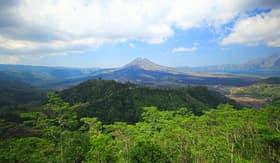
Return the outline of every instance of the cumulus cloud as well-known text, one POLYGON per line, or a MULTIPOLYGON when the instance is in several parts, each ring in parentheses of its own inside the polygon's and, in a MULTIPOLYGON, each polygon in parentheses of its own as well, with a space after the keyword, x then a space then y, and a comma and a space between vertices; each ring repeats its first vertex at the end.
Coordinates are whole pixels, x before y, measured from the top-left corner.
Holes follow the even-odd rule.
POLYGON ((249 45, 249 46, 256 45, 263 43, 267 44, 268 46, 275 47, 280 47, 280 9, 275 9, 270 12, 264 14, 260 14, 253 17, 249 17, 241 20, 237 22, 232 31, 227 37, 223 39, 221 43, 222 45, 233 44, 235 43, 249 45))
MULTIPOLYGON (((230 21, 237 15, 256 8, 275 8, 280 6, 279 0, 237 0, 233 1, 215 0, 198 0, 194 1, 190 0, 160 0, 139 0, 135 1, 119 0, 55 0, 46 0, 42 1, 30 0, 12 0, 8 1, 0 0, 0 55, 44 55, 65 54, 79 52, 95 48, 104 43, 119 42, 125 42, 133 40, 141 41, 153 44, 159 44, 163 42, 174 34, 174 28, 186 30, 190 28, 199 28, 207 26, 211 26, 218 27, 230 21)), ((273 40, 268 44, 278 44, 277 40, 273 40)), ((225 43, 230 43, 230 41, 225 41, 225 43)))

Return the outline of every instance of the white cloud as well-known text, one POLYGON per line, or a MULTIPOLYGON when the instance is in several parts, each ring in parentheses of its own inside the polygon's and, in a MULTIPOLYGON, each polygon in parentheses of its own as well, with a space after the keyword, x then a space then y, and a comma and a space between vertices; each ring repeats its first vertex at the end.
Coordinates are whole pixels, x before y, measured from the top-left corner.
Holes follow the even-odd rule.
MULTIPOLYGON (((139 0, 135 1, 119 0, 55 0, 46 0, 42 1, 32 0, 15 0, 11 3, 0 0, 0 50, 0 54, 4 55, 20 55, 35 54, 42 55, 65 54, 73 52, 78 52, 93 49, 104 43, 119 42, 125 42, 135 40, 146 42, 152 44, 158 44, 163 42, 174 34, 174 27, 185 30, 192 28, 211 26, 217 27, 232 20, 237 15, 251 9, 260 8, 264 8, 279 7, 279 0, 236 0, 232 1, 218 0, 171 0, 139 0), (1 3, 6 3, 2 6, 1 3)), ((269 45, 279 44, 279 40, 270 40, 269 45)), ((193 51, 197 49, 182 48, 176 50, 187 51, 193 51)))
POLYGON ((222 40, 221 44, 224 45, 237 43, 239 44, 243 44, 251 46, 257 45, 261 43, 264 43, 272 47, 280 47, 280 9, 275 9, 271 11, 271 12, 254 16, 255 17, 249 17, 241 20, 237 22, 232 31, 227 37, 222 40))
POLYGON ((0 51, 4 52, 7 54, 22 54, 26 55, 41 54, 56 54, 54 53, 61 54, 62 52, 66 52, 70 53, 73 52, 82 51, 85 49, 90 48, 92 49, 105 42, 113 41, 114 40, 96 39, 92 38, 80 39, 63 41, 59 40, 55 40, 50 42, 38 42, 26 40, 14 40, 5 38, 0 36, 0 51))
POLYGON ((130 46, 128 47, 135 48, 135 44, 131 43, 127 44, 130 46))
POLYGON ((180 53, 184 52, 187 53, 196 51, 197 49, 197 47, 193 46, 195 47, 189 47, 191 48, 185 47, 180 47, 172 49, 172 51, 170 52, 174 53, 178 53, 182 52, 180 53))
POLYGON ((280 5, 279 0, 194 0, 196 1, 188 0, 174 0, 172 4, 171 11, 168 17, 170 21, 174 22, 177 27, 183 29, 187 29, 195 27, 199 27, 212 26, 217 27, 230 21, 238 15, 240 14, 244 14, 244 12, 258 8, 258 9, 279 7, 280 5))
POLYGON ((199 44, 198 42, 194 42, 192 47, 181 47, 173 48, 171 51, 171 53, 188 53, 197 51, 198 50, 197 46, 198 48, 199 44))

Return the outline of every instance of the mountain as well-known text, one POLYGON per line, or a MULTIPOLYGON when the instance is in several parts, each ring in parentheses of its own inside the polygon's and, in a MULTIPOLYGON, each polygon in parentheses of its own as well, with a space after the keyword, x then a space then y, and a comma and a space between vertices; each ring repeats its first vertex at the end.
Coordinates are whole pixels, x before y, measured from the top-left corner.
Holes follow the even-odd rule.
POLYGON ((180 67, 176 69, 182 70, 186 70, 195 72, 206 73, 210 73, 217 72, 221 73, 240 74, 254 75, 265 76, 269 76, 267 77, 274 76, 280 76, 280 54, 276 54, 270 56, 253 60, 246 62, 248 63, 242 64, 236 64, 216 65, 212 66, 196 67, 180 67))
POLYGON ((253 60, 248 62, 247 65, 251 65, 256 67, 260 69, 260 68, 267 69, 279 69, 280 71, 280 54, 275 54, 277 55, 274 55, 267 57, 253 60))
POLYGON ((145 58, 137 58, 135 59, 126 65, 120 68, 121 69, 129 69, 129 68, 133 69, 133 68, 145 70, 150 71, 160 71, 164 72, 175 73, 173 74, 179 73, 178 70, 175 69, 170 67, 167 67, 156 64, 145 58))
POLYGON ((136 84, 154 86, 160 87, 161 86, 175 86, 198 85, 235 85, 239 86, 251 84, 259 80, 258 78, 249 77, 218 74, 194 73, 196 72, 178 70, 174 68, 162 66, 143 58, 136 58, 135 60, 119 68, 103 69, 89 69, 67 68, 47 67, 12 65, 0 65, 0 77, 1 75, 17 80, 25 82, 37 87, 53 88, 59 90, 64 89, 90 79, 101 79, 114 80, 120 82, 131 82, 136 84))
POLYGON ((136 58, 136 59, 124 66, 124 68, 135 67, 140 68, 146 70, 154 70, 163 71, 167 69, 163 66, 158 65, 154 63, 147 59, 143 58, 136 58))
POLYGON ((86 116, 97 117, 104 122, 109 123, 116 121, 136 122, 140 120, 141 114, 144 106, 155 106, 162 110, 174 110, 180 108, 186 108, 190 111, 198 115, 202 114, 203 110, 210 107, 215 107, 220 103, 235 103, 216 92, 210 90, 206 87, 199 86, 195 87, 165 88, 157 88, 145 87, 129 83, 119 83, 112 80, 89 80, 69 89, 63 90, 60 94, 63 99, 71 104, 75 104, 79 103, 82 106, 78 112, 81 117, 86 116))
POLYGON ((87 75, 80 78, 76 78, 64 80, 55 81, 49 84, 49 86, 59 89, 67 88, 67 87, 78 84, 84 81, 91 79, 98 79, 113 80, 124 83, 129 82, 141 85, 155 86, 158 87, 175 86, 198 85, 230 85, 241 86, 251 84, 259 80, 258 78, 250 77, 238 76, 228 75, 199 73, 195 73, 188 71, 183 71, 168 67, 162 66, 152 62, 147 59, 140 58, 136 58, 136 59, 125 65, 121 67, 117 68, 107 69, 103 69, 99 70, 87 75))
POLYGON ((147 59, 137 58, 131 62, 126 65, 119 68, 108 70, 110 71, 102 71, 91 77, 97 79, 97 78, 115 80, 121 82, 127 82, 127 81, 138 84, 142 85, 157 86, 173 86, 196 85, 215 85, 219 84, 228 85, 245 85, 254 82, 259 79, 254 78, 233 76, 229 75, 225 76, 226 75, 194 73, 189 71, 182 71, 172 68, 159 65, 152 62, 147 59))

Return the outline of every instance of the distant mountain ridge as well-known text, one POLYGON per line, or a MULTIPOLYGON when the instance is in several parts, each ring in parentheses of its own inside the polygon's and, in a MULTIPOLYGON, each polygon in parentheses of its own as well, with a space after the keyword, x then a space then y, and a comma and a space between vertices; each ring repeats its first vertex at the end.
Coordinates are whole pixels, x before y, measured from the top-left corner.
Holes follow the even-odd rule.
POLYGON ((267 57, 253 60, 248 62, 247 65, 254 65, 259 68, 273 68, 280 69, 280 54, 277 54, 267 57))
POLYGON ((155 86, 159 87, 164 86, 175 86, 198 85, 226 85, 241 86, 251 84, 260 80, 259 78, 247 76, 216 74, 211 74, 203 73, 187 70, 182 70, 164 66, 154 63, 146 58, 136 58, 136 59, 121 67, 108 69, 89 69, 67 68, 43 67, 14 65, 16 66, 6 65, 0 65, 0 76, 3 74, 17 80, 25 82, 32 85, 58 89, 63 89, 90 79, 99 79, 114 80, 120 82, 130 82, 141 85, 155 86))
POLYGON ((71 79, 72 78, 83 77, 93 73, 94 72, 100 69, 98 68, 76 68, 54 67, 40 66, 20 65, 16 65, 0 64, 0 79, 11 79, 19 81, 21 81, 34 85, 43 85, 47 83, 55 81, 71 79))
POLYGON ((244 64, 235 64, 215 65, 211 66, 193 67, 179 67, 178 69, 182 70, 186 70, 195 72, 208 73, 213 73, 217 72, 221 73, 242 74, 252 75, 269 76, 267 77, 274 76, 280 76, 280 54, 276 54, 270 56, 253 60, 250 61, 244 64))
POLYGON ((159 65, 150 61, 151 60, 140 58, 136 58, 136 59, 125 65, 119 68, 111 69, 107 71, 101 71, 100 73, 96 73, 92 78, 98 78, 118 81, 121 82, 127 82, 127 81, 138 84, 142 85, 157 86, 173 86, 196 85, 215 85, 219 84, 234 85, 241 85, 248 84, 253 82, 257 79, 250 78, 246 78, 230 76, 218 75, 201 74, 195 73, 188 71, 183 71, 172 68, 159 65))

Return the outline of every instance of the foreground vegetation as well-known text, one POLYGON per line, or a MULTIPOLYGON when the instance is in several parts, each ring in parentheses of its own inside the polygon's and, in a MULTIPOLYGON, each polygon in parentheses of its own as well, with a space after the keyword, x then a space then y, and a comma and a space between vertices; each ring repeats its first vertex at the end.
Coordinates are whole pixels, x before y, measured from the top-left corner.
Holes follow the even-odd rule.
POLYGON ((117 122, 110 124, 103 124, 96 118, 91 118, 87 117, 79 118, 76 111, 83 105, 81 104, 70 105, 62 100, 57 94, 50 94, 47 103, 42 111, 21 113, 22 124, 18 124, 22 129, 21 133, 30 133, 14 136, 9 135, 3 136, 7 129, 8 124, 10 129, 16 124, 2 120, 0 124, 1 139, 0 144, 0 158, 1 162, 275 162, 280 161, 280 101, 273 104, 257 110, 252 108, 244 108, 237 111, 232 105, 226 104, 222 104, 217 107, 204 112, 204 114, 200 116, 195 115, 186 108, 181 108, 171 111, 160 111, 155 107, 146 107, 142 115, 143 120, 134 124, 130 124, 123 122, 117 122))

